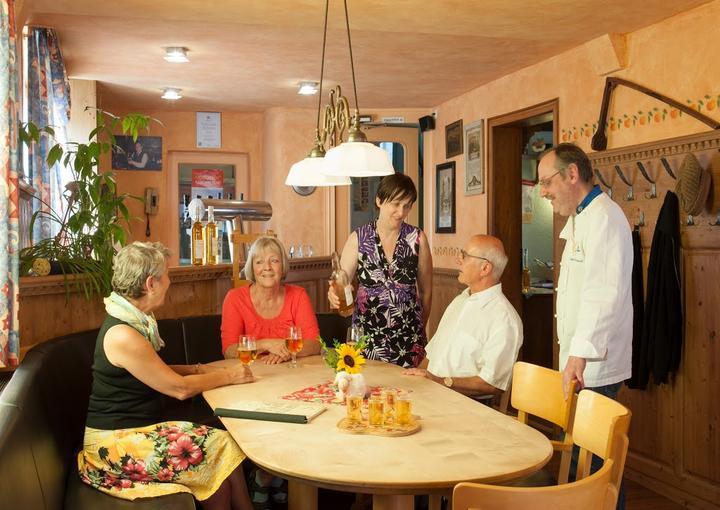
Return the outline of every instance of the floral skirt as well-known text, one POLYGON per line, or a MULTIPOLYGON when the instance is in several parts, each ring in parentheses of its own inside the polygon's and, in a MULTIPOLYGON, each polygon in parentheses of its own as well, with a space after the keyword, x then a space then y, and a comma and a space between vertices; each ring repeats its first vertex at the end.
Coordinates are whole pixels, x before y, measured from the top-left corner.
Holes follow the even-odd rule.
POLYGON ((199 501, 205 500, 217 491, 221 484, 240 464, 245 456, 238 446, 226 431, 182 421, 170 421, 139 428, 116 430, 102 430, 85 427, 84 449, 78 455, 78 468, 81 479, 86 483, 112 496, 132 500, 142 497, 152 497, 181 492, 190 492, 199 501))

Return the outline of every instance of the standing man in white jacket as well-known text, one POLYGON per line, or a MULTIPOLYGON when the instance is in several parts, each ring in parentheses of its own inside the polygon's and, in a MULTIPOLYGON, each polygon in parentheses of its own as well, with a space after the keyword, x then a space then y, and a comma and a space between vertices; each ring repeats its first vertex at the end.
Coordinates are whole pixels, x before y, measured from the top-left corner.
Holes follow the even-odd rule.
MULTIPOLYGON (((559 365, 563 373, 563 387, 567 397, 570 381, 576 380, 579 388, 587 388, 614 399, 623 381, 631 377, 633 318, 631 279, 633 263, 633 252, 630 226, 621 208, 593 183, 593 172, 587 155, 574 144, 562 143, 546 152, 539 162, 538 173, 541 196, 551 201, 555 213, 569 218, 560 235, 566 242, 562 256, 557 293, 557 329, 560 348, 559 365)), ((622 494, 618 501, 618 508, 625 508, 622 494)), ((594 460, 592 472, 599 463, 594 460)))
POLYGON ((551 201, 555 213, 569 218, 560 235, 566 242, 562 257, 557 292, 557 328, 560 347, 560 365, 566 394, 571 380, 576 380, 580 388, 589 388, 615 398, 621 382, 631 377, 631 358, 633 323, 631 276, 633 261, 631 230, 622 209, 594 184, 592 169, 587 155, 576 145, 563 143, 549 150, 541 159, 538 169, 541 196, 551 201))

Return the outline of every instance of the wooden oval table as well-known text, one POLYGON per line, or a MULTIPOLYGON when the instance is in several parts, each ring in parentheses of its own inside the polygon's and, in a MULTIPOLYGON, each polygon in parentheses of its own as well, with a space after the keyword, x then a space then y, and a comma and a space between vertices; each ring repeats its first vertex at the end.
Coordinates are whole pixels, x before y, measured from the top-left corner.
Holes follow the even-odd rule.
MULTIPOLYGON (((412 494, 449 494, 457 483, 464 481, 496 483, 532 474, 543 466, 552 456, 551 443, 540 432, 448 388, 421 377, 403 375, 403 369, 391 364, 369 361, 363 371, 367 385, 400 388, 409 392, 414 414, 420 417, 422 428, 418 433, 403 437, 385 437, 370 435, 350 435, 337 429, 336 424, 345 414, 345 405, 328 404, 328 409, 307 424, 299 424, 227 418, 221 419, 229 432, 249 458, 264 469, 290 481, 289 509, 315 509, 317 505, 317 487, 372 494, 374 510, 414 508, 412 494)), ((285 364, 271 365, 256 362, 251 367, 258 380, 251 384, 224 387, 205 392, 204 396, 211 407, 231 407, 236 400, 282 401, 281 397, 302 389, 332 380, 334 373, 317 356, 298 359, 298 368, 292 369, 285 364)), ((235 360, 223 360, 215 364, 239 363, 235 360)))

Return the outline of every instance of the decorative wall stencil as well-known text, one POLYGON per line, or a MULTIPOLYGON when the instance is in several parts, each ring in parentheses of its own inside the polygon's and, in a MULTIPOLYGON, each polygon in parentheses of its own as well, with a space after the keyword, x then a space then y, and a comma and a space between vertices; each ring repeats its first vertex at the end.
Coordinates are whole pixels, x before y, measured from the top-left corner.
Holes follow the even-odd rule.
POLYGON ((458 257, 460 254, 461 248, 457 247, 445 246, 434 246, 432 249, 432 254, 435 256, 441 256, 458 257))
MULTIPOLYGON (((675 108, 661 106, 645 110, 641 109, 614 117, 609 117, 606 127, 609 131, 618 131, 624 129, 632 129, 645 127, 652 124, 675 120, 683 117, 683 112, 675 108)), ((685 101, 690 108, 711 115, 720 112, 720 94, 707 94, 696 100, 689 99, 685 101)), ((561 130, 560 139, 564 142, 572 142, 584 137, 590 138, 596 130, 597 122, 591 124, 586 123, 561 130)))

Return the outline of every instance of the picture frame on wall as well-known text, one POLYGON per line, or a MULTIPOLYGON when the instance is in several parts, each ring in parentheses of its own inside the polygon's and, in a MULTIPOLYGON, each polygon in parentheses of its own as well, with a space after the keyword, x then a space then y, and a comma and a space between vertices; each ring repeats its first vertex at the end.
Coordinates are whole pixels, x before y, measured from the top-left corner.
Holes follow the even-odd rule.
POLYGON ((162 170, 162 138, 155 136, 139 136, 134 141, 132 136, 116 135, 111 161, 112 163, 112 169, 121 170, 141 170, 145 171, 150 170, 158 171, 162 170))
POLYGON ((463 154, 463 121, 461 119, 450 124, 446 125, 446 159, 447 159, 463 154))
POLYGON ((455 184, 455 162, 448 162, 436 165, 436 183, 435 206, 435 233, 455 233, 456 225, 455 213, 456 209, 455 184))
POLYGON ((484 136, 483 119, 470 124, 465 127, 465 182, 464 195, 474 195, 484 193, 484 157, 485 153, 484 146, 484 136))

